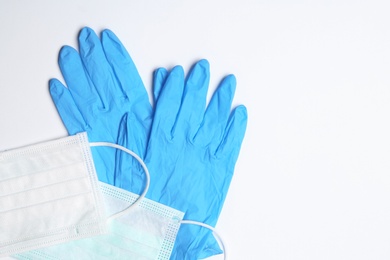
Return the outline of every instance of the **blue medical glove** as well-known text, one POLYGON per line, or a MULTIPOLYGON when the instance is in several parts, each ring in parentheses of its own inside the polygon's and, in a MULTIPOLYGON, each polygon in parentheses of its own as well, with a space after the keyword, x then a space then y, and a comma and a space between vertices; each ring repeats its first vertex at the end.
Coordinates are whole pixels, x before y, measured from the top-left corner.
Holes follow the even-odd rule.
MULTIPOLYGON (((175 67, 166 78, 167 71, 163 69, 158 70, 154 79, 154 94, 156 102, 155 113, 145 161, 152 175, 149 191, 146 197, 185 212, 185 219, 198 221, 215 226, 220 213, 232 178, 235 165, 246 128, 247 118, 247 112, 245 106, 239 106, 231 112, 231 105, 237 81, 233 75, 229 75, 223 80, 213 96, 206 110, 206 98, 209 81, 209 63, 205 60, 200 60, 193 68, 185 81, 182 67, 175 67)), ((171 258, 176 260, 205 258, 221 252, 212 235, 208 230, 188 225, 182 225, 179 232, 171 258)), ((125 132, 132 127, 129 120, 123 130, 125 132)), ((120 142, 130 144, 124 135, 119 135, 125 138, 120 142)))
MULTIPOLYGON (((99 140, 112 141, 119 135, 119 139, 125 137, 127 143, 127 147, 135 151, 142 157, 145 148, 142 144, 146 142, 150 125, 150 119, 151 111, 144 88, 135 67, 126 51, 118 39, 111 32, 106 30, 102 34, 102 42, 100 43, 97 36, 88 28, 84 28, 80 34, 79 40, 80 44, 80 55, 74 50, 69 47, 65 47, 61 50, 59 63, 68 87, 67 89, 57 80, 52 80, 50 84, 51 94, 59 112, 70 134, 82 131, 89 131, 91 141, 99 140), (118 130, 117 119, 127 122, 128 126, 125 132, 114 133, 118 130)), ((143 188, 143 175, 139 171, 138 162, 135 167, 131 162, 131 175, 129 170, 123 171, 116 169, 112 163, 114 154, 109 149, 103 153, 94 154, 95 160, 100 162, 97 166, 100 179, 107 182, 134 192, 143 188)), ((197 232, 193 226, 188 232, 184 226, 177 240, 176 246, 179 253, 174 253, 172 259, 202 258, 219 252, 218 248, 211 236, 204 236, 197 232), (199 236, 190 246, 188 242, 192 235, 199 236), (203 254, 201 250, 206 250, 203 254), (183 253, 188 250, 187 254, 183 253)), ((162 84, 166 77, 164 70, 160 70, 155 80, 154 94, 158 97, 162 84)), ((167 107, 166 113, 170 113, 171 108, 167 107)), ((152 180, 156 174, 152 174, 152 180)), ((165 178, 171 178, 165 174, 165 178)), ((179 99, 174 102, 181 102, 179 99)))
MULTIPOLYGON (((88 132, 89 141, 96 141, 117 142, 120 121, 126 116, 127 120, 131 123, 131 127, 127 133, 128 142, 127 147, 143 158, 145 153, 152 120, 152 109, 143 83, 131 58, 117 37, 110 30, 104 30, 101 35, 101 41, 91 28, 83 28, 79 35, 79 53, 71 47, 65 46, 61 49, 59 57, 59 65, 67 86, 67 89, 58 79, 51 79, 50 84, 50 93, 60 115, 70 135, 84 131, 88 132)), ((136 161, 131 162, 132 173, 115 171, 115 149, 101 148, 92 151, 99 180, 135 192, 143 191, 143 172, 136 161)))

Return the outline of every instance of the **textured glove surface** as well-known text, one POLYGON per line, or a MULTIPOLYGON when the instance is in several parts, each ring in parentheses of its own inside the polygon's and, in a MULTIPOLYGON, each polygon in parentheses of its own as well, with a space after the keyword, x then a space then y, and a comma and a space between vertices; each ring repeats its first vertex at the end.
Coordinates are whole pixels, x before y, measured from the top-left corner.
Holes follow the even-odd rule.
MULTIPOLYGON (((215 226, 223 205, 233 174, 234 169, 246 128, 247 114, 245 106, 239 106, 231 112, 231 106, 236 86, 236 78, 232 75, 227 76, 218 87, 206 109, 206 98, 209 82, 209 63, 205 60, 200 60, 192 69, 185 80, 182 67, 176 66, 166 78, 167 73, 163 68, 157 72, 154 81, 154 92, 156 103, 155 112, 145 160, 153 176, 147 197, 151 199, 185 212, 185 219, 198 221, 215 226)), ((212 235, 208 230, 190 225, 182 225, 179 232, 171 259, 195 259, 204 258, 221 252, 212 235)), ((131 127, 130 121, 127 128, 131 127)))
MULTIPOLYGON (((101 35, 101 39, 88 27, 82 29, 79 35, 79 52, 69 46, 65 46, 61 49, 59 57, 59 65, 67 86, 66 88, 58 79, 51 79, 50 84, 50 93, 60 115, 70 135, 80 132, 87 131, 90 142, 101 141, 117 143, 120 123, 125 115, 132 126, 127 133, 128 142, 127 147, 143 158, 144 156, 152 119, 152 109, 144 85, 132 60, 120 41, 110 30, 104 30, 101 35)), ((131 172, 122 172, 115 169, 115 150, 110 148, 99 148, 92 151, 99 180, 134 192, 142 190, 143 186, 143 174, 137 162, 129 157, 131 172), (142 183, 137 187, 135 183, 142 183), (132 190, 133 186, 137 191, 132 190)))

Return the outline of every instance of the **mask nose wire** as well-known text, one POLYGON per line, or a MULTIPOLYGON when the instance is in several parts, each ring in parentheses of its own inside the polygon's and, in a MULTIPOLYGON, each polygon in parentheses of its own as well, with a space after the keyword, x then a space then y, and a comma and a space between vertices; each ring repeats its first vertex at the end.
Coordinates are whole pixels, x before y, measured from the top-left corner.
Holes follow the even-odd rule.
POLYGON ((140 194, 136 201, 123 210, 116 213, 108 217, 108 221, 112 220, 112 219, 120 217, 127 213, 132 208, 139 204, 146 195, 147 192, 149 188, 150 182, 150 175, 147 167, 143 161, 137 154, 130 150, 122 146, 113 143, 105 142, 92 142, 88 144, 92 147, 102 146, 115 148, 125 152, 129 154, 138 161, 141 165, 144 171, 146 178, 146 182, 144 190, 141 195, 140 194))

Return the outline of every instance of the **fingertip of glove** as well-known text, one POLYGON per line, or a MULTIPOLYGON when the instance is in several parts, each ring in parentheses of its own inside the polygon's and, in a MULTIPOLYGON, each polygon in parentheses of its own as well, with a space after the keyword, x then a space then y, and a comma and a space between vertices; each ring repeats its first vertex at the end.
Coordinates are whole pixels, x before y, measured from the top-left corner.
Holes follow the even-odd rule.
POLYGON ((177 65, 171 70, 170 75, 175 76, 180 76, 184 77, 184 70, 182 66, 181 65, 177 65))
POLYGON ((110 37, 110 38, 114 36, 114 38, 117 38, 115 34, 109 29, 104 29, 101 33, 102 37, 110 37))
POLYGON ((49 90, 51 95, 57 96, 61 94, 62 92, 62 87, 61 89, 62 85, 61 87, 62 84, 58 81, 59 80, 54 78, 49 80, 49 90))
POLYGON ((234 74, 230 74, 224 78, 226 79, 224 80, 229 81, 230 84, 232 84, 236 85, 237 81, 237 80, 234 74))
POLYGON ((205 68, 209 68, 210 65, 207 59, 203 59, 199 60, 196 64, 197 65, 199 65, 205 68))
POLYGON ((50 88, 54 88, 57 87, 57 86, 59 82, 59 80, 55 78, 53 78, 49 80, 49 84, 50 88))
POLYGON ((89 26, 85 26, 80 30, 80 34, 82 31, 88 30, 92 31, 94 30, 89 27, 89 26))
POLYGON ((199 76, 206 76, 208 77, 210 73, 210 66, 209 62, 205 59, 201 59, 195 64, 192 70, 191 77, 193 76, 196 78, 199 76))
POLYGON ((79 40, 84 40, 88 38, 93 32, 94 34, 94 31, 89 27, 83 27, 80 31, 79 36, 79 40))
POLYGON ((63 59, 64 58, 65 58, 69 55, 73 53, 77 53, 77 51, 72 47, 67 45, 63 45, 65 46, 62 46, 59 53, 59 57, 63 59))
POLYGON ((195 63, 191 69, 189 74, 188 75, 186 81, 186 83, 190 88, 195 89, 202 89, 207 90, 207 87, 209 82, 210 74, 210 70, 208 61, 204 59, 202 59, 195 63), (191 85, 192 87, 189 86, 191 85))
POLYGON ((167 69, 161 67, 161 68, 156 69, 154 72, 154 77, 157 78, 165 77, 165 76, 168 72, 167 73, 167 69))
POLYGON ((224 100, 227 101, 231 102, 233 99, 235 93, 236 87, 236 79, 234 75, 230 74, 222 79, 222 80, 217 91, 217 92, 219 96, 222 95, 224 100))
POLYGON ((248 114, 246 106, 242 105, 240 105, 235 108, 234 113, 241 118, 245 120, 247 120, 248 116, 248 114))
POLYGON ((171 73, 183 73, 184 75, 184 70, 182 66, 180 65, 175 65, 177 66, 173 67, 171 73))
POLYGON ((210 67, 209 63, 206 59, 202 59, 200 60, 194 64, 193 68, 192 66, 190 77, 192 78, 193 77, 197 78, 200 75, 209 75, 210 73, 209 74, 210 67))
POLYGON ((119 40, 117 36, 109 29, 104 29, 101 33, 101 38, 103 43, 107 42, 109 40, 116 42, 119 42, 119 40))

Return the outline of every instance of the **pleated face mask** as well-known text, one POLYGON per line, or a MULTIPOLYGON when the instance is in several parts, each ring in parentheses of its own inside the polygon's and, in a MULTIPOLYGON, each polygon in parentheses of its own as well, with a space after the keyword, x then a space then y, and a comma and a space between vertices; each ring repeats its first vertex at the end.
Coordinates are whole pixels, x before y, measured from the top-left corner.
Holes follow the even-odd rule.
POLYGON ((0 255, 9 255, 21 259, 169 259, 184 213, 150 200, 144 198, 149 185, 149 174, 145 165, 137 155, 123 147, 108 143, 88 143, 86 132, 70 137, 0 153, 0 255), (140 196, 104 183, 98 182, 89 146, 110 146, 129 153, 138 160, 144 169, 147 178, 145 190, 140 196))
POLYGON ((101 259, 166 260, 170 258, 180 224, 196 224, 215 231, 212 227, 195 221, 183 220, 184 213, 154 201, 145 198, 150 180, 148 169, 142 160, 130 150, 115 144, 107 143, 88 143, 87 133, 81 133, 73 136, 0 153, 0 256, 11 255, 17 259, 101 259), (141 196, 98 181, 91 153, 90 146, 108 146, 127 152, 139 161, 145 172, 146 178, 146 186, 141 196))
MULTIPOLYGON (((183 214, 181 212, 148 199, 143 198, 137 206, 133 207, 129 212, 109 222, 109 234, 78 240, 45 248, 39 249, 12 256, 18 259, 97 259, 117 259, 148 260, 156 259, 161 260, 168 260, 170 257, 183 214)), ((135 202, 138 196, 132 193, 104 183, 100 183, 100 187, 102 191, 106 207, 106 212, 107 216, 111 215, 122 210, 135 202)))
POLYGON ((0 256, 9 255, 24 251, 82 238, 101 234, 106 232, 106 225, 102 195, 100 190, 87 137, 85 133, 73 136, 0 153, 0 256))

